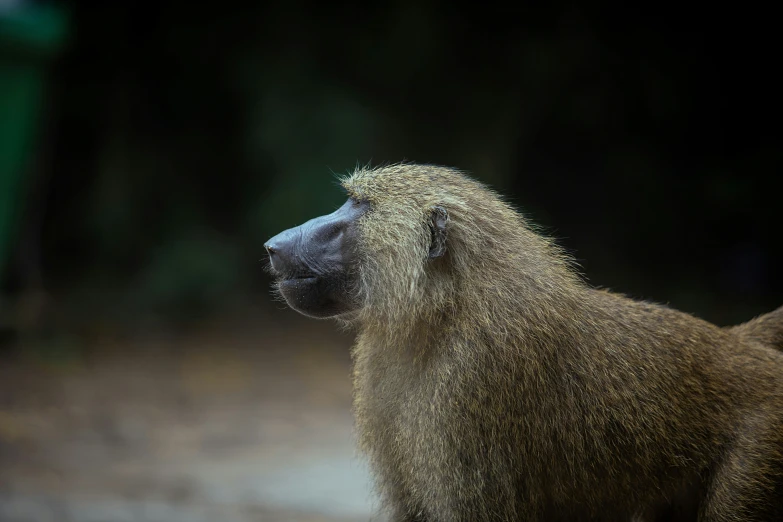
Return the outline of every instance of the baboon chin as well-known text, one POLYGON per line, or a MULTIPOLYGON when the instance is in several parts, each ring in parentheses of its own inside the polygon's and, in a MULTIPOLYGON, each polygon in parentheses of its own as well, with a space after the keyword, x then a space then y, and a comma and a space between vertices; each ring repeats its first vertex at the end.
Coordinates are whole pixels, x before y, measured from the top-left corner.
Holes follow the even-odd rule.
POLYGON ((374 169, 362 168, 341 181, 349 199, 339 210, 274 236, 266 245, 279 292, 293 309, 314 318, 332 317, 354 325, 359 335, 353 351, 354 409, 360 445, 372 467, 379 495, 392 521, 517 521, 641 520, 766 521, 783 519, 783 307, 739 326, 724 329, 670 308, 591 288, 574 271, 570 260, 552 241, 535 233, 525 219, 492 191, 458 171, 442 167, 405 164, 374 169))

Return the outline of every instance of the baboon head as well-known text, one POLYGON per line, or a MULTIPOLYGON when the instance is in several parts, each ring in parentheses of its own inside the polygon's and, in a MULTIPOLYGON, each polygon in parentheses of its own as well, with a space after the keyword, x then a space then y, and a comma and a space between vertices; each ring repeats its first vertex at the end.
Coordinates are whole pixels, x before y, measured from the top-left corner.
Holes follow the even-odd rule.
POLYGON ((410 290, 418 287, 418 281, 427 266, 446 255, 449 215, 441 198, 427 191, 433 180, 416 179, 411 169, 389 168, 376 170, 362 169, 340 181, 348 196, 348 201, 333 213, 313 219, 299 226, 284 231, 270 239, 265 245, 279 292, 291 307, 308 316, 319 318, 343 316, 350 317, 373 302, 383 302, 373 293, 385 285, 390 290, 400 286, 410 290))
POLYGON ((334 317, 350 321, 370 317, 390 323, 401 318, 421 317, 443 309, 444 304, 453 303, 458 284, 481 279, 465 273, 480 270, 504 270, 497 261, 491 268, 482 264, 490 251, 493 259, 506 259, 510 264, 538 246, 531 243, 525 248, 515 248, 513 235, 526 234, 519 215, 482 185, 455 170, 442 167, 403 164, 374 169, 362 168, 340 181, 348 196, 346 203, 332 214, 316 218, 275 236, 265 244, 280 293, 291 307, 303 314, 318 318, 334 317), (509 230, 508 222, 520 224, 509 230))

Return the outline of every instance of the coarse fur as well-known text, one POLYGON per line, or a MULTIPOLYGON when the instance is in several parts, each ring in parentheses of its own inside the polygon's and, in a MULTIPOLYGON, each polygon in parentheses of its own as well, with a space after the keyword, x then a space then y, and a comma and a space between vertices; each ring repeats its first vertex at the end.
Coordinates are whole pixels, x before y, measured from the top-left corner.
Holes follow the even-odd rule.
POLYGON ((454 169, 403 163, 376 169, 361 168, 341 182, 351 197, 369 203, 370 210, 359 219, 353 291, 361 307, 339 318, 359 330, 353 353, 354 407, 360 446, 369 458, 381 496, 392 521, 428 522, 696 519, 707 521, 776 520, 783 518, 783 353, 783 308, 736 328, 722 328, 665 306, 634 300, 584 284, 561 249, 539 234, 514 209, 486 187, 454 169), (446 211, 446 254, 430 260, 433 208, 446 211))

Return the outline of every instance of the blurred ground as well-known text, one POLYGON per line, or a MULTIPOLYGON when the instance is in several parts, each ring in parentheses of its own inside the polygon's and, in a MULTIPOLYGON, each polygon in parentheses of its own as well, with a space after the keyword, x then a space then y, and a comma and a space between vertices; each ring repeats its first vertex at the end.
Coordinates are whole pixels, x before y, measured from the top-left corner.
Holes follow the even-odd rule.
POLYGON ((337 333, 334 325, 326 322, 267 322, 253 325, 215 325, 184 335, 96 338, 81 357, 55 361, 25 355, 0 362, 0 521, 112 522, 129 521, 188 522, 369 520, 372 512, 368 472, 355 450, 350 411, 349 336, 337 333))

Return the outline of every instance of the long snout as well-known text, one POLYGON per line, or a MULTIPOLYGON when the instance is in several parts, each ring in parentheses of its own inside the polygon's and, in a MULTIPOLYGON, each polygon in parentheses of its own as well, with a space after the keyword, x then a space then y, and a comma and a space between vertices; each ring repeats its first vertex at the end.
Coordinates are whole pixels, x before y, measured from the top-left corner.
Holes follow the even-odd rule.
POLYGON ((283 279, 299 279, 317 276, 341 274, 345 266, 351 263, 349 245, 353 239, 356 221, 368 209, 367 205, 350 200, 333 213, 312 219, 301 225, 284 231, 271 238, 264 245, 269 255, 273 271, 283 279))
POLYGON ((264 246, 269 256, 273 271, 279 274, 290 274, 295 273, 302 263, 300 258, 297 254, 302 240, 302 226, 298 226, 284 231, 276 235, 267 241, 264 246))
POLYGON ((273 271, 284 278, 289 279, 305 278, 332 272, 341 268, 344 262, 343 255, 343 245, 344 233, 348 223, 342 216, 333 213, 328 215, 315 218, 299 226, 284 231, 272 238, 264 245, 269 255, 273 271))

